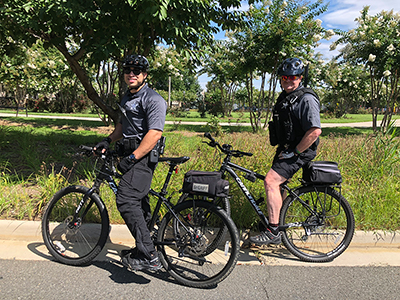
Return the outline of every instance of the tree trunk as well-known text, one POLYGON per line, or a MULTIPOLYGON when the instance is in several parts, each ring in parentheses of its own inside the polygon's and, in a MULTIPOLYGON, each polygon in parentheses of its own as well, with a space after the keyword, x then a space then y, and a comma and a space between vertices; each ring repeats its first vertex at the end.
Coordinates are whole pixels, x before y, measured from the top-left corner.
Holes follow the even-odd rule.
POLYGON ((372 118, 372 122, 373 130, 376 131, 377 129, 377 120, 378 110, 377 103, 379 103, 376 98, 377 98, 377 88, 373 72, 372 67, 370 67, 371 88, 371 104, 372 118))
POLYGON ((70 55, 65 46, 58 45, 57 47, 67 60, 73 72, 75 73, 85 89, 89 98, 104 112, 113 120, 114 124, 118 123, 120 119, 120 114, 118 110, 115 110, 107 105, 103 101, 94 88, 86 73, 82 68, 79 63, 74 57, 70 55))
POLYGON ((255 119, 252 110, 251 112, 251 108, 253 105, 253 75, 251 71, 246 78, 246 85, 248 97, 248 106, 250 109, 250 121, 253 131, 253 132, 257 132, 257 123, 255 119))
POLYGON ((222 117, 225 117, 225 112, 226 106, 225 108, 225 103, 224 88, 222 83, 220 83, 221 100, 222 112, 223 113, 222 117))

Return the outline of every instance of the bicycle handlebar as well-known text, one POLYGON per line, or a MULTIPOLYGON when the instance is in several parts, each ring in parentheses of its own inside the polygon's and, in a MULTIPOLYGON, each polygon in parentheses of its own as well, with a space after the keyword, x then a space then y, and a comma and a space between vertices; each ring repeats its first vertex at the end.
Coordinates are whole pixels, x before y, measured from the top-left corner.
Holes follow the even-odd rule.
POLYGON ((89 157, 92 155, 93 155, 93 147, 86 146, 84 145, 80 145, 79 148, 83 150, 82 153, 89 157))
POLYGON ((213 138, 209 132, 207 132, 203 135, 211 141, 209 142, 203 142, 209 145, 211 147, 216 147, 222 152, 225 154, 235 156, 233 157, 252 156, 253 154, 254 153, 239 151, 241 150, 234 150, 232 146, 232 145, 227 144, 223 144, 222 146, 213 138))
POLYGON ((114 152, 116 151, 109 151, 109 150, 104 153, 103 154, 102 149, 96 149, 96 151, 94 151, 94 147, 87 146, 83 145, 80 145, 79 148, 83 150, 83 154, 84 154, 89 157, 93 155, 94 153, 96 156, 100 156, 103 159, 110 156, 114 156, 114 152))

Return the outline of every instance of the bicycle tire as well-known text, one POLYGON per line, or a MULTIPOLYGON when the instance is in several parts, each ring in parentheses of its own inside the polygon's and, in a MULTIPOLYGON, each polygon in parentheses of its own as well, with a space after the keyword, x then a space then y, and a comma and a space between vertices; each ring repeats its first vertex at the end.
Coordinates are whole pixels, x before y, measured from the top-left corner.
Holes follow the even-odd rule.
POLYGON ((311 262, 329 262, 344 252, 350 244, 353 237, 355 226, 355 219, 351 208, 347 200, 336 190, 329 186, 304 186, 294 191, 306 204, 302 204, 296 197, 290 195, 284 200, 280 215, 280 225, 284 226, 288 226, 282 233, 282 240, 287 249, 294 255, 304 261, 311 262), (307 207, 314 212, 307 211, 307 207))
MULTIPOLYGON (((217 197, 215 198, 197 195, 193 195, 188 193, 183 193, 179 199, 178 204, 183 202, 184 201, 190 201, 194 200, 196 201, 200 200, 204 200, 212 203, 220 207, 226 211, 228 216, 230 217, 230 203, 228 198, 226 197, 217 197)), ((215 250, 218 246, 220 242, 225 236, 227 234, 228 228, 223 226, 222 230, 218 231, 217 237, 215 238, 211 244, 209 244, 206 250, 205 255, 207 255, 215 250)), ((176 225, 176 230, 180 230, 179 229, 177 225, 177 221, 175 218, 174 223, 175 227, 176 225)))
POLYGON ((71 224, 73 216, 85 194, 88 192, 89 188, 83 186, 73 185, 62 189, 55 194, 45 208, 42 220, 42 236, 47 249, 56 261, 69 265, 85 265, 92 261, 102 250, 107 240, 109 233, 109 219, 107 210, 104 204, 100 198, 96 193, 91 194, 89 198, 80 210, 81 213, 88 209, 86 215, 82 218, 82 214, 80 216, 77 223, 71 224))
POLYGON ((163 265, 170 275, 174 277, 178 282, 191 287, 203 288, 215 286, 229 275, 235 267, 239 254, 239 233, 233 221, 222 208, 218 207, 207 201, 201 200, 185 201, 175 206, 173 210, 179 219, 179 232, 176 231, 174 219, 174 215, 170 212, 163 218, 158 232, 157 241, 157 248, 160 254, 160 258, 163 265), (219 239, 218 247, 214 249, 211 253, 206 254, 207 248, 216 238, 219 231, 225 226, 227 229, 224 239, 219 239))

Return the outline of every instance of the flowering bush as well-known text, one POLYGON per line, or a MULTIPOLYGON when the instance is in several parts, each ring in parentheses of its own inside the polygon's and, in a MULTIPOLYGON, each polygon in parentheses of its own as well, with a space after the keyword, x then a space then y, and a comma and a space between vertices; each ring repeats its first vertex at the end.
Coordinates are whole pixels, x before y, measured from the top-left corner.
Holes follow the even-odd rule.
POLYGON ((399 49, 400 45, 400 13, 395 13, 392 11, 383 11, 373 16, 369 15, 369 8, 367 5, 361 12, 361 16, 355 20, 358 22, 358 27, 353 30, 342 33, 342 37, 335 42, 333 48, 340 44, 345 44, 344 48, 340 50, 341 54, 345 61, 353 65, 363 65, 369 77, 370 87, 370 100, 372 109, 373 127, 377 129, 377 114, 383 108, 385 108, 385 117, 381 125, 381 130, 385 131, 390 122, 391 116, 398 101, 398 96, 400 91, 400 87, 398 83, 400 78, 400 53, 399 49))

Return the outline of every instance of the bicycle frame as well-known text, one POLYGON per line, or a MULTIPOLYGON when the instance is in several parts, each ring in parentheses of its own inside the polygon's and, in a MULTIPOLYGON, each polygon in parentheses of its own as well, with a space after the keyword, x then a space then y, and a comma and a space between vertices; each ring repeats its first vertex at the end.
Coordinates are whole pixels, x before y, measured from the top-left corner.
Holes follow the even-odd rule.
MULTIPOLYGON (((280 186, 289 193, 292 196, 303 205, 304 209, 305 207, 309 213, 313 215, 316 215, 314 210, 312 209, 308 203, 307 203, 296 194, 295 191, 300 188, 306 185, 304 184, 303 184, 299 186, 294 190, 290 189, 287 185, 286 183, 285 183, 280 186)), ((327 187, 338 188, 341 192, 341 186, 336 184, 322 184, 320 185, 310 184, 314 189, 316 191, 318 186, 319 187, 324 187, 326 191, 327 187)), ((321 207, 324 207, 324 211, 331 211, 331 206, 327 208, 327 203, 326 199, 321 199, 319 195, 317 197, 318 202, 320 203, 321 207)), ((336 215, 336 216, 340 214, 340 209, 336 215)), ((285 228, 289 227, 291 226, 285 226, 287 227, 285 228)), ((298 225, 293 225, 296 226, 298 225)))
MULTIPOLYGON (((240 151, 230 151, 230 145, 224 145, 222 146, 213 139, 212 139, 211 135, 204 135, 211 140, 211 143, 208 143, 209 146, 214 147, 218 147, 226 156, 219 170, 224 177, 226 171, 233 178, 239 187, 242 192, 250 203, 252 207, 258 216, 262 224, 267 227, 269 223, 268 219, 259 207, 258 202, 242 181, 235 171, 237 170, 246 174, 244 178, 253 182, 257 179, 265 181, 265 176, 246 168, 232 162, 231 161, 231 156, 250 156, 253 154, 240 151)), ((289 188, 286 180, 281 186, 281 191, 285 190, 293 197, 298 201, 308 210, 310 214, 315 215, 315 211, 313 209, 309 204, 304 201, 296 194, 296 190, 304 186, 304 182, 293 190, 289 188)), ((281 231, 292 226, 289 223, 284 226, 280 225, 279 228, 281 231)), ((318 197, 318 201, 322 204, 322 200, 318 197)), ((323 185, 330 188, 333 185, 323 185)), ((293 224, 293 226, 298 226, 298 224, 293 224)))
MULTIPOLYGON (((248 189, 234 170, 237 170, 246 173, 245 178, 253 182, 257 179, 264 180, 265 176, 243 167, 229 161, 231 157, 226 157, 224 162, 221 167, 220 171, 223 175, 227 171, 233 179, 234 179, 244 195, 245 195, 247 199, 265 227, 270 223, 267 218, 260 208, 251 192, 248 189)), ((315 211, 311 208, 309 204, 302 200, 295 192, 295 191, 304 185, 299 186, 294 190, 288 187, 286 182, 281 185, 281 188, 285 190, 298 201, 308 210, 310 214, 315 215, 315 211)), ((287 228, 292 227, 288 224, 284 226, 280 225, 278 230, 283 230, 287 228)), ((318 201, 322 204, 322 200, 318 198, 318 201)), ((326 185, 326 187, 330 187, 333 185, 326 185)), ((293 226, 298 226, 298 224, 293 224, 293 226)), ((323 200, 324 203, 327 200, 323 200)))
MULTIPOLYGON (((104 180, 116 196, 118 191, 118 187, 114 179, 123 177, 115 170, 114 163, 114 154, 111 152, 108 156, 102 155, 103 164, 96 176, 93 185, 84 196, 77 207, 72 223, 77 223, 79 213, 84 204, 93 193, 99 193, 100 186, 104 180)), ((188 230, 186 226, 180 220, 173 210, 173 206, 170 201, 172 195, 166 199, 167 189, 173 173, 179 164, 187 161, 190 157, 172 158, 165 157, 163 158, 159 158, 159 162, 167 162, 169 165, 169 169, 161 191, 157 192, 152 189, 149 190, 149 194, 156 197, 158 199, 150 221, 149 228, 150 232, 154 230, 154 226, 158 219, 158 214, 163 203, 169 211, 185 230, 188 230)), ((93 203, 91 202, 86 208, 81 217, 83 219, 93 203)))
MULTIPOLYGON (((340 192, 333 190, 337 188, 341 189, 340 184, 332 183, 313 183, 300 179, 300 184, 292 189, 288 185, 289 181, 283 182, 280 186, 282 198, 282 206, 279 219, 280 224, 278 228, 282 233, 282 242, 291 253, 302 260, 312 262, 327 262, 338 256, 349 246, 354 230, 354 217, 349 204, 340 192), (344 215, 336 221, 336 217, 344 215), (333 219, 332 223, 327 219, 333 219)), ((270 222, 258 206, 263 198, 256 200, 242 181, 243 173, 238 176, 237 171, 244 173, 244 179, 254 182, 258 179, 264 181, 266 177, 251 170, 231 162, 232 157, 239 158, 254 154, 234 149, 230 144, 219 144, 208 132, 203 135, 210 140, 205 143, 209 146, 217 149, 224 157, 219 170, 223 178, 228 174, 232 177, 258 216, 261 223, 266 229, 270 222)))
POLYGON ((256 178, 260 180, 264 180, 265 176, 247 169, 229 161, 231 156, 226 157, 222 166, 221 167, 220 171, 223 175, 227 171, 234 180, 235 180, 239 187, 250 203, 252 207, 259 217, 264 226, 268 226, 269 223, 267 218, 262 211, 258 205, 257 202, 252 194, 244 184, 240 178, 233 169, 246 173, 249 179, 254 182, 256 178))

